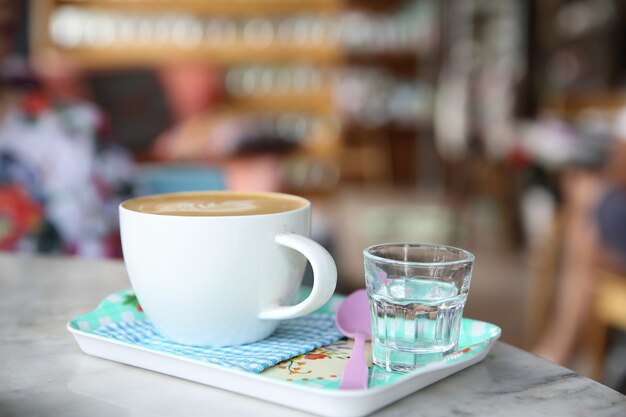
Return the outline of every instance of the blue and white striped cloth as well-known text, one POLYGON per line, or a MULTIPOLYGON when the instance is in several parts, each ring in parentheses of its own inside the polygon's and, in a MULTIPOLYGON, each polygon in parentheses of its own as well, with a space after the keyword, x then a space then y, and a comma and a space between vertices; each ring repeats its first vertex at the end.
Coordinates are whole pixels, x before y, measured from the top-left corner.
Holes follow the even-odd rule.
POLYGON ((144 320, 132 322, 121 322, 98 328, 94 333, 110 338, 148 349, 152 351, 166 353, 189 359, 257 373, 282 361, 308 352, 314 349, 339 340, 342 336, 337 329, 334 320, 334 315, 328 314, 311 314, 306 316, 281 322, 277 330, 268 338, 261 341, 244 345, 217 348, 182 345, 168 340, 161 336, 149 320, 144 320))

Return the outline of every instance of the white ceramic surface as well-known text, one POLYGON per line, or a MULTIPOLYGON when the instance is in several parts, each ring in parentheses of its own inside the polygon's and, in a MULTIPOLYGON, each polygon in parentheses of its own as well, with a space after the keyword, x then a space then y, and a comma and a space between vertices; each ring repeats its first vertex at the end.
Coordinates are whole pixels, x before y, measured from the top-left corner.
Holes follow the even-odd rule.
POLYGON ((297 317, 312 312, 324 304, 334 292, 336 281, 336 267, 330 254, 320 245, 308 238, 310 226, 310 203, 303 198, 303 207, 292 211, 270 214, 234 216, 176 216, 143 213, 127 209, 120 205, 120 222, 124 259, 132 286, 145 312, 158 329, 169 338, 183 344, 210 346, 221 346, 243 344, 263 339, 273 332, 281 319, 297 317), (306 263, 305 255, 312 265, 314 276, 313 288, 308 298, 295 306, 291 305, 301 283, 306 263))

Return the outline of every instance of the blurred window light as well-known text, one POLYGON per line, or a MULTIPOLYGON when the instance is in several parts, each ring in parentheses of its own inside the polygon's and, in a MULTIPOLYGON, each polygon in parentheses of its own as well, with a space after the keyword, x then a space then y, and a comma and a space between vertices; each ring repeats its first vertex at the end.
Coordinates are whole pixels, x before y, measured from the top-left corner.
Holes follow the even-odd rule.
POLYGON ((172 40, 174 44, 184 49, 194 49, 202 43, 203 35, 202 24, 197 19, 187 18, 179 18, 174 22, 172 29, 172 40))
POLYGON ((64 48, 74 48, 81 45, 83 34, 83 26, 84 14, 79 8, 71 7, 63 7, 56 10, 51 19, 49 29, 49 35, 55 43, 64 48))
POLYGON ((257 48, 266 48, 270 46, 274 39, 274 27, 269 20, 262 18, 254 18, 247 22, 244 27, 244 40, 251 46, 257 48))
POLYGON ((200 17, 182 13, 166 12, 147 14, 135 11, 118 12, 73 6, 59 6, 52 11, 49 26, 49 35, 54 43, 65 49, 85 47, 96 48, 119 47, 140 47, 170 45, 178 48, 190 50, 206 45, 224 46, 240 39, 252 48, 265 49, 277 41, 284 45, 317 47, 322 45, 339 47, 351 52, 388 52, 408 50, 417 51, 432 41, 431 29, 416 26, 413 12, 407 9, 408 17, 400 13, 393 15, 385 15, 351 11, 330 17, 324 14, 304 14, 273 18, 261 17, 242 18, 226 17, 200 17))

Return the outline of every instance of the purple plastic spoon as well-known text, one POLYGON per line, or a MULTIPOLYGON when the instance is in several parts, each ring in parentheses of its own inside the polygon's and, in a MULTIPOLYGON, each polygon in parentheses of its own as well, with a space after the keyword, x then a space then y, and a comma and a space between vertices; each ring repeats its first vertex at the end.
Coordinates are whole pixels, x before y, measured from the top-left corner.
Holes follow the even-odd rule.
POLYGON ((350 358, 345 366, 340 386, 340 389, 364 389, 368 387, 368 369, 365 357, 365 341, 371 339, 370 310, 369 303, 366 291, 362 289, 350 294, 342 303, 338 309, 336 317, 336 324, 341 333, 350 338, 354 339, 354 344, 350 358))

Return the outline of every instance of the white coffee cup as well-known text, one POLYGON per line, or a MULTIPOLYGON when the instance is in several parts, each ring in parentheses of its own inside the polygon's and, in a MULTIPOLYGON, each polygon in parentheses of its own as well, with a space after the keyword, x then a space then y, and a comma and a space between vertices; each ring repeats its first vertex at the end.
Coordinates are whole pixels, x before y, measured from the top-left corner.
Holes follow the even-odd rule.
POLYGON ((128 200, 122 203, 119 209, 122 244, 125 264, 133 288, 145 313, 164 337, 179 343, 202 346, 221 346, 245 344, 266 338, 275 330, 281 320, 298 317, 314 311, 329 300, 336 286, 336 266, 330 254, 319 244, 309 238, 311 202, 300 197, 273 193, 200 192, 168 194, 128 200), (246 197, 276 199, 297 205, 286 211, 260 214, 246 214, 245 210, 237 212, 237 203, 232 214, 226 200, 245 201, 246 197), (225 207, 223 214, 195 212, 170 213, 167 204, 157 205, 162 201, 178 201, 182 198, 195 201, 209 201, 201 207, 211 209, 225 207), (307 258, 311 264, 314 275, 313 287, 309 296, 298 304, 292 305, 302 281, 307 258), (210 203, 217 198, 219 203, 210 203))

